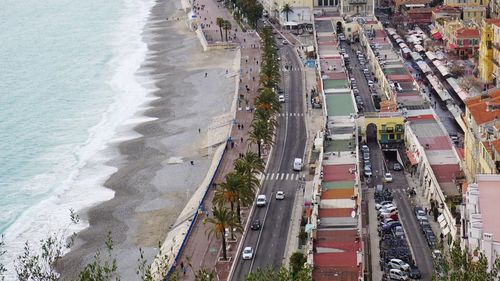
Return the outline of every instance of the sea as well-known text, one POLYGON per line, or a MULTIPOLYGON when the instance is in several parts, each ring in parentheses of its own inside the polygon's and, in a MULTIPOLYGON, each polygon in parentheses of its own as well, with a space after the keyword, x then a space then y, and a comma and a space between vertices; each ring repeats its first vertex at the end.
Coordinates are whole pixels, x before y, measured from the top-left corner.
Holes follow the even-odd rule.
POLYGON ((6 262, 12 275, 12 260, 21 254, 26 240, 35 248, 40 240, 51 234, 62 236, 82 229, 87 226, 83 219, 77 226, 70 222, 70 209, 80 211, 113 197, 113 192, 103 187, 104 182, 117 168, 108 165, 108 161, 117 155, 116 144, 126 139, 138 137, 131 129, 133 125, 145 121, 140 114, 150 100, 152 88, 145 86, 148 78, 138 78, 136 74, 146 55, 147 47, 141 36, 150 9, 154 3, 150 0, 88 0, 84 1, 64 0, 0 0, 0 232, 4 237, 7 252, 0 261, 6 262))

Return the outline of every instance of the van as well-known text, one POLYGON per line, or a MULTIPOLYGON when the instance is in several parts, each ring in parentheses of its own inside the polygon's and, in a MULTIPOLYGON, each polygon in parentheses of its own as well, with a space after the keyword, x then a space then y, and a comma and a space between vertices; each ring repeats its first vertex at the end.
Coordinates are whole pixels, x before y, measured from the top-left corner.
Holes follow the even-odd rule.
POLYGON ((302 159, 300 158, 295 158, 293 166, 293 170, 296 171, 301 171, 302 169, 302 159))
POLYGON ((267 200, 266 195, 258 195, 257 199, 256 204, 258 207, 262 207, 266 205, 267 200))

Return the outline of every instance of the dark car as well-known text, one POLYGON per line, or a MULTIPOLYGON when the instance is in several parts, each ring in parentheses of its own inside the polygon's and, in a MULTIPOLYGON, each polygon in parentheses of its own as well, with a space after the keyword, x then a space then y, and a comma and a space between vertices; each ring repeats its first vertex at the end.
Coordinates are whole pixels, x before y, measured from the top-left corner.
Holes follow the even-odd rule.
POLYGON ((412 267, 409 272, 409 277, 412 279, 421 279, 421 274, 420 270, 416 267, 412 267))
POLYGON ((254 220, 251 225, 251 229, 254 230, 259 230, 261 228, 261 224, 260 220, 254 220))

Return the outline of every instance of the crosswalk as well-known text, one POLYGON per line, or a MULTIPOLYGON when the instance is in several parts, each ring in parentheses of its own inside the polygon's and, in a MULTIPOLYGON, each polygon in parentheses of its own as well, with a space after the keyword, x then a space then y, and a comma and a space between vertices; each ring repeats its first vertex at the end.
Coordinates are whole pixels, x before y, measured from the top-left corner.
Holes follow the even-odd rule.
POLYGON ((298 181, 302 177, 300 174, 296 173, 268 173, 265 178, 266 180, 287 181, 298 181))
POLYGON ((301 68, 297 67, 290 67, 292 68, 288 67, 290 68, 282 68, 283 73, 284 72, 297 71, 301 71, 301 68))
POLYGON ((278 117, 299 117, 304 116, 304 113, 280 113, 279 112, 278 117))

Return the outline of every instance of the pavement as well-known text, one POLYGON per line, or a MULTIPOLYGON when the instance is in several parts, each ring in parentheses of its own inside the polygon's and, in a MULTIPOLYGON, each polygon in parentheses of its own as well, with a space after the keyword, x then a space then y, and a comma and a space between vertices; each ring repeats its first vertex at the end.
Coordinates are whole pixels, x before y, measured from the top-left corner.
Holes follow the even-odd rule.
MULTIPOLYGON (((215 23, 217 16, 231 21, 233 28, 228 36, 237 37, 240 41, 240 54, 241 54, 238 95, 238 103, 230 135, 234 143, 234 148, 229 141, 225 153, 215 177, 214 183, 219 183, 223 181, 226 174, 233 170, 233 162, 238 158, 240 153, 244 153, 248 150, 256 151, 256 146, 247 144, 247 137, 253 115, 247 107, 252 108, 254 100, 257 94, 258 84, 260 54, 259 43, 260 39, 256 33, 251 31, 243 32, 226 9, 214 0, 196 0, 194 4, 200 6, 200 15, 201 23, 205 24, 204 32, 210 33, 219 32, 218 28, 215 23), (238 129, 237 123, 243 125, 243 129, 238 129)), ((232 262, 235 258, 238 241, 228 241, 228 253, 229 261, 218 261, 222 251, 221 240, 214 236, 208 237, 207 232, 211 225, 203 224, 204 213, 198 217, 194 225, 179 259, 176 264, 191 262, 192 270, 186 271, 180 280, 194 280, 194 273, 202 268, 215 269, 218 280, 226 280, 230 270, 232 262)), ((215 190, 210 190, 203 203, 203 210, 212 210, 212 201, 215 190)), ((249 209, 242 207, 242 224, 245 225, 249 209)), ((237 235, 238 240, 242 235, 237 235)))

